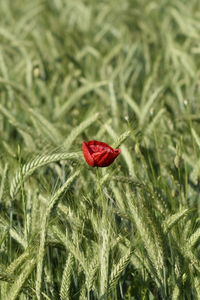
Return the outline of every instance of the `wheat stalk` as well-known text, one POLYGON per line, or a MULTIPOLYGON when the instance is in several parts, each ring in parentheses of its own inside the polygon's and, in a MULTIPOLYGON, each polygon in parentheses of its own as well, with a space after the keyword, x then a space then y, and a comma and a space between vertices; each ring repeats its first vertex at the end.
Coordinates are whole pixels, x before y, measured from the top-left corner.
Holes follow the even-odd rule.
POLYGON ((79 154, 77 153, 56 153, 54 154, 37 156, 36 158, 25 164, 21 167, 21 170, 17 171, 14 177, 11 182, 10 194, 13 199, 20 187, 20 183, 22 180, 22 182, 29 176, 37 169, 50 163, 62 160, 80 159, 79 158, 79 154))

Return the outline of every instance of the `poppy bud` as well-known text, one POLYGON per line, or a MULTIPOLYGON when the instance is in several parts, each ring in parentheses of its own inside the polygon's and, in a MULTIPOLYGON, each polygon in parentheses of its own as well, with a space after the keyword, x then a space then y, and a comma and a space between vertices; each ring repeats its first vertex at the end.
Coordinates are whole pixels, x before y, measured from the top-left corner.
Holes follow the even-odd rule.
POLYGON ((113 162, 116 158, 121 152, 121 150, 119 149, 114 149, 107 144, 103 142, 92 140, 94 141, 84 142, 82 144, 82 149, 84 157, 86 161, 90 166, 95 167, 106 167, 113 163, 113 162))

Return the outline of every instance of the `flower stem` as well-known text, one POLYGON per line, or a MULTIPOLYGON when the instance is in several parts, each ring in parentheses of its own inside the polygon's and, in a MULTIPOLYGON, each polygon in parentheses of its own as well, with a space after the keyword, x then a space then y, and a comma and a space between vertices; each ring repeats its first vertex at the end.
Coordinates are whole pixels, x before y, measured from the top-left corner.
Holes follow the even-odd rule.
POLYGON ((104 195, 103 190, 102 183, 101 185, 102 173, 101 171, 98 167, 96 171, 97 183, 97 191, 99 198, 98 196, 100 206, 102 211, 99 226, 100 248, 99 248, 100 270, 100 299, 105 300, 107 299, 108 283, 108 278, 109 260, 110 228, 110 226, 108 226, 108 207, 107 200, 104 195))

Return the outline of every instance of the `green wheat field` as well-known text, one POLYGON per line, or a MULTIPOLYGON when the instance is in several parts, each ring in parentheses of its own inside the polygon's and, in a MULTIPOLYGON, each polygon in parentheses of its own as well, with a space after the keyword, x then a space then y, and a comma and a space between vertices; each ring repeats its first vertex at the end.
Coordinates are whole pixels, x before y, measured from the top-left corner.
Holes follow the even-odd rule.
POLYGON ((98 300, 196 300, 200 298, 200 0, 101 0, 0 0, 0 300, 98 300), (109 168, 91 168, 85 161, 81 149, 82 141, 99 140, 121 150, 122 152, 109 168))

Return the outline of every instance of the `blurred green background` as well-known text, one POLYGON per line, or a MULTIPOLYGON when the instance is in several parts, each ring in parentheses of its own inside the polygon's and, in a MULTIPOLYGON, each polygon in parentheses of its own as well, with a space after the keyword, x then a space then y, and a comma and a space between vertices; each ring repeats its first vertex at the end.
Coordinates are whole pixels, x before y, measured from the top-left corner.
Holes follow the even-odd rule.
POLYGON ((1 0, 0 7, 0 181, 0 253, 0 299, 62 299, 200 299, 199 227, 200 209, 199 203, 200 147, 200 99, 200 0, 163 0, 159 1, 143 0, 53 0, 49 1, 1 0), (115 147, 120 146, 122 152, 113 165, 96 173, 95 169, 90 168, 85 164, 81 152, 81 142, 94 139, 104 141, 115 147))

